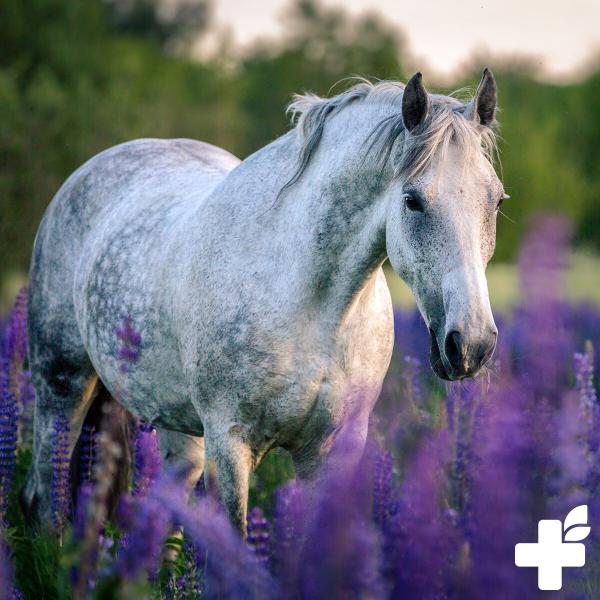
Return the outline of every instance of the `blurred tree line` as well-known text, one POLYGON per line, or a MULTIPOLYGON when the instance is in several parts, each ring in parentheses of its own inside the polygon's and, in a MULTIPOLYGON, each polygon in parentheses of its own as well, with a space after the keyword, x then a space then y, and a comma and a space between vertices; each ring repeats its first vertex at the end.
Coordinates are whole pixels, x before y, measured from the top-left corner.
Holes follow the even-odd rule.
MULTIPOLYGON (((409 74, 405 62, 407 51, 401 34, 375 15, 351 17, 342 9, 323 8, 316 0, 290 0, 284 38, 256 45, 239 57, 227 52, 200 60, 190 58, 192 45, 212 28, 210 0, 6 0, 0 4, 0 232, 0 278, 10 271, 26 271, 34 235, 45 207, 66 177, 86 160, 106 147, 138 137, 192 137, 220 145, 243 157, 282 134, 289 125, 284 109, 294 91, 309 90, 326 95, 333 84, 352 75, 405 80, 409 74)), ((600 69, 580 83, 561 86, 538 82, 523 65, 493 64, 500 91, 502 134, 502 169, 507 190, 513 198, 502 207, 509 219, 500 224, 497 256, 502 260, 512 259, 529 215, 543 208, 564 211, 574 220, 579 242, 600 248, 600 114, 594 101, 600 94, 600 69)), ((475 86, 483 63, 468 71, 454 87, 475 86)), ((343 82, 332 91, 343 89, 343 82)))

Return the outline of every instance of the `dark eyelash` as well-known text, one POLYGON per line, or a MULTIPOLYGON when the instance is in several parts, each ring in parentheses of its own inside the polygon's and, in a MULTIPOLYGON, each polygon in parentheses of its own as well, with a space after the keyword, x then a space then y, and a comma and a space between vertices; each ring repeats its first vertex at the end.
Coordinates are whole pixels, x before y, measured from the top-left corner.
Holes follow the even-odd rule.
POLYGON ((509 199, 510 197, 509 195, 505 193, 498 201, 496 209, 498 210, 502 204, 504 200, 509 199))

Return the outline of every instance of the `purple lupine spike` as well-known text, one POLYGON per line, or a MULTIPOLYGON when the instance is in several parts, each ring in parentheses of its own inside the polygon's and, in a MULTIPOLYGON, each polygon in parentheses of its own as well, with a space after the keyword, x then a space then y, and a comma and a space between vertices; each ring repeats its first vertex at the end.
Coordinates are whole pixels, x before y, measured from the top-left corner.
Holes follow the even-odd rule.
POLYGON ((470 485, 468 510, 466 527, 472 566, 469 587, 474 597, 504 598, 518 596, 521 590, 535 588, 535 575, 531 570, 514 568, 514 540, 527 539, 537 534, 537 522, 541 515, 547 515, 547 488, 540 474, 550 471, 557 432, 551 429, 554 422, 551 403, 541 403, 534 390, 517 379, 494 391, 481 414, 477 429, 474 433, 473 448, 474 459, 468 465, 470 485))
POLYGON ((189 597, 197 598, 202 596, 202 591, 190 581, 190 575, 188 572, 188 565, 186 561, 183 574, 178 576, 173 573, 167 583, 167 584, 163 597, 166 600, 177 600, 189 597))
POLYGON ((0 518, 4 515, 8 505, 8 497, 13 478, 17 443, 18 423, 17 406, 13 395, 10 389, 10 378, 7 361, 0 361, 0 518))
POLYGON ((189 596, 195 598, 204 596, 203 581, 202 574, 197 566, 202 563, 198 556, 197 548, 193 544, 186 540, 184 544, 184 552, 185 560, 183 572, 178 582, 178 586, 187 593, 187 597, 189 596))
POLYGON ((70 511, 70 470, 69 447, 69 433, 70 427, 68 419, 64 414, 60 414, 54 421, 53 443, 52 450, 53 477, 52 480, 52 518, 55 528, 61 535, 70 511))
POLYGON ((165 600, 182 600, 188 598, 203 598, 208 596, 204 593, 203 580, 198 568, 198 564, 201 564, 201 559, 197 556, 195 546, 185 539, 179 561, 181 569, 172 573, 169 579, 161 597, 165 600))
POLYGON ((300 557, 302 533, 307 519, 308 502, 306 493, 302 485, 297 480, 292 480, 279 488, 276 493, 274 517, 274 550, 272 560, 274 564, 273 569, 277 575, 283 589, 294 589, 296 585, 301 570, 300 557))
MULTIPOLYGON (((372 520, 372 490, 363 483, 371 477, 369 461, 356 461, 362 454, 364 442, 357 436, 355 424, 350 420, 338 434, 329 453, 327 464, 315 483, 310 506, 310 516, 301 532, 303 539, 300 558, 299 597, 308 598, 315 600, 333 598, 381 598, 384 594, 384 587, 381 578, 381 532, 377 530, 372 520)), ((296 597, 288 589, 287 597, 296 597)))
POLYGON ((451 474, 452 506, 461 513, 466 508, 469 484, 468 479, 468 466, 472 452, 472 441, 473 423, 477 401, 478 390, 478 384, 466 384, 461 382, 451 384, 448 394, 454 397, 452 402, 455 406, 454 423, 452 431, 453 461, 451 468, 451 474))
POLYGON ((134 474, 133 481, 134 495, 142 495, 146 494, 149 488, 159 475, 161 467, 161 459, 157 432, 150 425, 142 423, 138 428, 135 439, 134 474))
POLYGON ((80 542, 84 538, 88 515, 87 512, 89 510, 90 502, 93 492, 93 487, 89 482, 84 484, 78 489, 76 507, 73 525, 73 534, 75 542, 80 542))
POLYGON ((80 455, 79 474, 80 480, 83 484, 92 482, 96 455, 97 432, 95 426, 89 423, 84 423, 80 439, 80 455))
POLYGON ((385 570, 392 586, 390 597, 413 598, 445 598, 445 578, 448 573, 451 561, 456 552, 456 535, 448 520, 443 497, 446 486, 445 475, 447 466, 449 441, 446 430, 426 435, 408 467, 400 495, 397 509, 384 533, 384 551, 385 570))
POLYGON ((418 378, 421 370, 422 364, 419 359, 409 355, 404 356, 402 376, 405 383, 405 388, 415 405, 419 406, 423 399, 422 387, 418 378))
POLYGON ((596 392, 593 381, 594 377, 594 362, 592 344, 588 343, 585 353, 575 353, 573 362, 576 381, 576 389, 579 394, 580 409, 586 420, 591 430, 597 425, 597 412, 598 408, 596 392))
POLYGON ((18 379, 18 393, 19 401, 23 409, 33 406, 35 399, 35 390, 32 383, 31 371, 27 370, 22 370, 18 379))
POLYGON ((392 508, 392 489, 393 467, 393 461, 391 453, 384 451, 380 451, 376 453, 373 465, 373 516, 375 523, 383 529, 386 527, 392 508))
POLYGON ((143 572, 151 577, 155 576, 158 568, 163 545, 169 531, 170 521, 169 512, 152 496, 138 497, 132 516, 130 528, 126 531, 125 538, 119 550, 115 563, 115 570, 124 580, 135 581, 143 572))
POLYGON ((173 521, 183 527, 187 539, 194 545, 199 575, 203 579, 206 590, 205 598, 281 598, 276 583, 248 549, 223 512, 221 505, 208 496, 191 505, 187 501, 187 496, 183 482, 174 478, 172 474, 163 472, 159 478, 149 491, 148 497, 155 499, 162 511, 168 511, 173 521))
POLYGON ((268 564, 270 557, 270 545, 269 524, 262 511, 259 507, 255 507, 247 514, 247 544, 256 557, 258 561, 263 564, 268 564))
POLYGON ((591 497, 596 497, 596 492, 600 483, 600 464, 599 460, 600 446, 600 412, 594 382, 594 356, 592 343, 587 341, 585 353, 574 353, 575 386, 578 394, 579 413, 585 424, 584 440, 586 460, 588 467, 587 480, 587 487, 591 497))
POLYGON ((10 555, 10 550, 3 536, 3 533, 0 528, 0 600, 23 600, 24 596, 18 589, 14 583, 14 570, 10 555))
POLYGON ((9 317, 6 334, 6 355, 10 363, 11 379, 11 384, 14 383, 13 375, 16 375, 17 371, 21 369, 26 356, 27 348, 27 292, 26 288, 22 288, 16 296, 14 305, 9 317))
POLYGON ((552 508, 556 514, 567 514, 572 507, 588 503, 590 489, 589 485, 591 472, 595 465, 595 461, 591 461, 587 453, 588 449, 585 444, 588 422, 577 409, 577 399, 572 396, 567 395, 564 400, 562 408, 554 414, 556 438, 553 442, 552 459, 555 466, 554 475, 549 481, 548 490, 553 496, 552 508))
POLYGON ((14 584, 14 569, 11 562, 9 548, 4 538, 0 528, 0 600, 22 600, 23 596, 14 584))
POLYGON ((116 329, 116 333, 117 337, 121 342, 117 357, 121 365, 121 371, 125 373, 129 372, 132 366, 139 361, 141 353, 141 346, 142 340, 141 335, 134 327, 132 318, 127 316, 122 319, 122 325, 116 329))

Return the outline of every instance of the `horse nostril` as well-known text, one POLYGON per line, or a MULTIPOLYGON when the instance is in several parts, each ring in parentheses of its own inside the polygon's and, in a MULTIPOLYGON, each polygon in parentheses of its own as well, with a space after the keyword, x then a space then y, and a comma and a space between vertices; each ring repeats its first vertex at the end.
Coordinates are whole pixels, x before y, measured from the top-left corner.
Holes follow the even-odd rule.
POLYGON ((457 331, 451 331, 446 335, 445 344, 445 351, 446 357, 454 370, 458 373, 462 372, 464 369, 463 352, 461 334, 457 331))
POLYGON ((480 367, 488 362, 492 356, 494 352, 496 346, 497 338, 497 330, 493 330, 491 334, 487 341, 480 346, 477 358, 477 366, 480 367))

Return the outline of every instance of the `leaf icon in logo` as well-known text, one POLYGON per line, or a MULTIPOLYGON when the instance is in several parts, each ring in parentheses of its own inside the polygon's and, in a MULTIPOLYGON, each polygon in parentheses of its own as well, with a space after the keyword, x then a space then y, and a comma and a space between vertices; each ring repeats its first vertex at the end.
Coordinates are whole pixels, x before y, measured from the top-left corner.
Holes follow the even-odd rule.
POLYGON ((563 529, 565 531, 564 542, 576 542, 584 540, 589 535, 591 528, 587 526, 588 520, 588 505, 580 505, 569 512, 565 519, 563 529))
POLYGON ((574 526, 568 530, 565 534, 564 539, 565 542, 578 542, 584 540, 589 534, 592 529, 588 526, 574 526))

